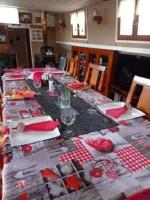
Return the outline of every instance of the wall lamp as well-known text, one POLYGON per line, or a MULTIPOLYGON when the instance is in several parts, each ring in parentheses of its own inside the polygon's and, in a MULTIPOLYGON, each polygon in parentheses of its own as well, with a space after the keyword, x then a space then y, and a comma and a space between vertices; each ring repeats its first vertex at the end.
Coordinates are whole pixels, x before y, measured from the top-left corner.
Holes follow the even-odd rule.
POLYGON ((93 21, 97 23, 98 24, 100 24, 102 20, 102 17, 100 13, 98 12, 96 8, 94 8, 93 13, 93 21))
POLYGON ((66 27, 66 25, 64 15, 60 15, 59 17, 59 21, 58 21, 60 26, 64 28, 66 27))

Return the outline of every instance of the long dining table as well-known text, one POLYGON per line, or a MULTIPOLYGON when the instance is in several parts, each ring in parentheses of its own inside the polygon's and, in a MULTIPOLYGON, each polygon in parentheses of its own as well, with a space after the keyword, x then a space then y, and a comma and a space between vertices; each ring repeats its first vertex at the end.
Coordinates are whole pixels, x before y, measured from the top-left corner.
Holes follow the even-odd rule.
MULTIPOLYGON (((47 86, 42 86, 39 90, 41 93, 33 98, 18 100, 9 99, 7 95, 10 89, 17 89, 21 85, 26 86, 36 93, 36 89, 33 85, 33 81, 29 79, 19 78, 9 79, 6 72, 3 79, 3 102, 4 106, 3 111, 3 122, 4 126, 3 137, 3 182, 3 200, 46 200, 50 199, 63 200, 116 200, 131 199, 136 194, 143 195, 142 190, 146 193, 150 186, 150 122, 143 117, 139 117, 134 119, 120 121, 118 122, 107 116, 93 106, 93 99, 101 105, 106 104, 113 101, 92 89, 77 91, 71 90, 71 107, 76 113, 76 121, 69 127, 75 135, 67 139, 62 135, 66 127, 61 121, 60 115, 61 110, 58 104, 59 92, 59 86, 75 80, 68 76, 64 76, 58 74, 53 76, 56 90, 53 95, 49 93, 47 86), (58 129, 60 135, 50 139, 51 132, 47 132, 47 136, 44 132, 35 133, 36 137, 29 133, 22 134, 20 130, 15 130, 18 122, 27 121, 31 123, 43 117, 47 117, 60 122, 58 129), (95 109, 95 113, 89 113, 89 109, 95 109)), ((146 196, 144 200, 149 200, 146 196)))

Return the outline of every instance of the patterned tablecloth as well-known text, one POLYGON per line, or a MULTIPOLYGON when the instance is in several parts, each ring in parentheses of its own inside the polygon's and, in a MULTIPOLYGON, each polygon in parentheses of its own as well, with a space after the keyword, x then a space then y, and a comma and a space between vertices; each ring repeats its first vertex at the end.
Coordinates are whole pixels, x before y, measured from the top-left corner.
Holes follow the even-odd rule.
MULTIPOLYGON (((35 99, 18 101, 6 100, 4 97, 4 104, 3 117, 5 126, 3 139, 4 143, 4 147, 3 151, 4 157, 3 180, 3 200, 46 200, 50 199, 63 200, 117 200, 125 199, 129 196, 150 186, 150 122, 142 118, 135 119, 121 122, 116 126, 98 131, 78 136, 64 141, 61 137, 20 146, 11 147, 9 136, 12 133, 8 127, 12 126, 13 121, 33 117, 40 116, 45 114, 40 104, 35 99), (99 142, 106 143, 99 148, 99 142)), ((80 97, 86 100, 94 97, 102 104, 110 102, 110 100, 102 95, 90 89, 79 93, 80 97)), ((5 81, 4 92, 14 84, 19 85, 17 81, 5 81)), ((86 126, 92 126, 92 122, 86 126)))

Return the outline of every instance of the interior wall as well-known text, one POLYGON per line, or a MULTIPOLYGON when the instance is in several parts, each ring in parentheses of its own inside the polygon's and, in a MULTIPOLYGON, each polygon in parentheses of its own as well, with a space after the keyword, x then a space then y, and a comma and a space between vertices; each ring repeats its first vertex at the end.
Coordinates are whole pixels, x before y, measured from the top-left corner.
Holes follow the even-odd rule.
POLYGON ((58 23, 58 19, 57 18, 56 29, 56 41, 69 42, 74 42, 94 44, 104 45, 108 45, 126 47, 148 48, 150 48, 150 43, 144 44, 140 42, 139 43, 125 42, 117 42, 115 41, 116 23, 116 0, 111 0, 107 1, 102 1, 98 4, 89 6, 87 10, 87 20, 88 36, 87 40, 82 40, 72 39, 71 36, 70 14, 71 13, 66 13, 65 15, 65 19, 66 27, 64 28, 60 27, 58 23), (100 12, 102 7, 102 15, 103 19, 101 23, 100 24, 96 24, 92 19, 92 15, 93 11, 94 8, 98 8, 96 9, 100 12))

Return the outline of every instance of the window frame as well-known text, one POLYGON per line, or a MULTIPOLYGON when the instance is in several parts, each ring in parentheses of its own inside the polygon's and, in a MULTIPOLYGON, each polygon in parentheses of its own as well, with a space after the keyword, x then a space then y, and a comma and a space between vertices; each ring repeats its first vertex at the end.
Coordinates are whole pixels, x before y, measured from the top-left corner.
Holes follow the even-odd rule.
POLYGON ((80 32, 80 28, 78 22, 77 25, 77 32, 78 34, 77 35, 73 35, 73 24, 71 24, 71 31, 72 39, 85 39, 86 41, 87 37, 87 9, 81 9, 76 11, 75 11, 71 13, 70 17, 71 19, 71 15, 74 13, 76 13, 78 15, 79 12, 84 11, 85 17, 85 35, 81 35, 79 34, 80 32))
POLYGON ((116 8, 117 12, 116 14, 117 28, 117 39, 118 41, 123 40, 130 41, 128 40, 133 41, 145 41, 149 42, 150 40, 150 34, 148 35, 138 35, 138 28, 139 16, 140 15, 136 14, 136 11, 138 3, 139 0, 135 0, 134 18, 133 20, 132 29, 132 35, 121 35, 120 32, 120 17, 118 17, 119 6, 121 1, 122 0, 117 0, 117 10, 116 8))

